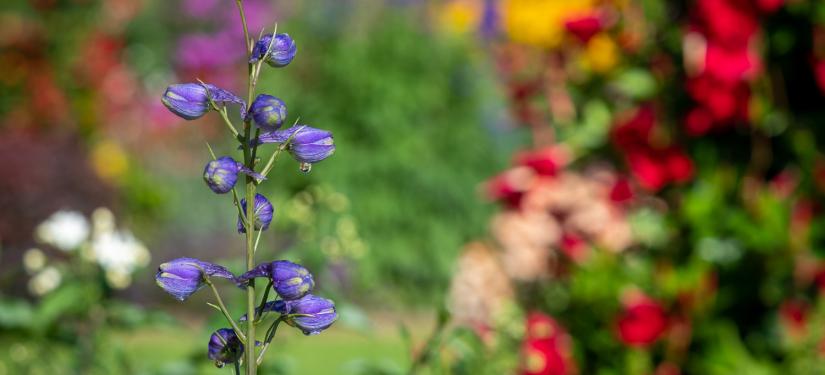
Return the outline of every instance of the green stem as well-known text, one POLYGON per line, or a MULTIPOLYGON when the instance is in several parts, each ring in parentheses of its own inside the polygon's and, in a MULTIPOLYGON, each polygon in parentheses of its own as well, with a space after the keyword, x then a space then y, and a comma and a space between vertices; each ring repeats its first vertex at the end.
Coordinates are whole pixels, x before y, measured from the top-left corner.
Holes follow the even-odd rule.
MULTIPOLYGON (((255 315, 256 301, 254 279, 249 282, 247 289, 247 314, 248 318, 247 333, 251 344, 246 346, 245 354, 246 358, 246 375, 256 375, 257 369, 255 339, 255 325, 251 321, 255 315)), ((247 271, 251 270, 254 266, 254 207, 256 186, 253 177, 246 176, 246 199, 247 203, 245 219, 246 231, 246 265, 247 271)), ((254 171, 254 162, 250 148, 250 121, 245 119, 244 124, 243 148, 244 162, 247 167, 254 171)), ((252 53, 252 47, 245 15, 242 0, 236 0, 244 32, 244 42, 247 48, 247 58, 252 53)), ((248 88, 247 103, 251 103, 254 91, 252 84, 253 78, 253 72, 252 65, 248 65, 249 78, 247 84, 248 88)))
POLYGON ((218 111, 223 119, 229 130, 233 135, 235 139, 239 139, 239 133, 232 123, 230 119, 228 118, 227 109, 228 108, 224 107, 218 110, 218 111))
POLYGON ((278 327, 280 323, 285 319, 281 316, 273 322, 273 324, 268 328, 267 335, 256 361, 259 366, 263 361, 264 355, 274 337, 278 327))
POLYGON ((263 310, 267 301, 269 295, 273 285, 273 282, 270 280, 266 288, 257 311, 257 313, 253 321, 254 324, 257 324, 263 317, 263 310))
MULTIPOLYGON (((286 149, 297 134, 306 126, 302 126, 295 131, 288 137, 286 141, 279 146, 271 156, 261 173, 265 178, 273 167, 276 160, 279 155, 286 149)), ((298 120, 296 118, 296 125, 298 120)))
POLYGON ((220 310, 223 314, 241 341, 242 343, 246 343, 246 337, 243 332, 236 323, 229 312, 224 303, 217 289, 208 277, 204 277, 205 282, 212 290, 216 298, 217 303, 220 310))

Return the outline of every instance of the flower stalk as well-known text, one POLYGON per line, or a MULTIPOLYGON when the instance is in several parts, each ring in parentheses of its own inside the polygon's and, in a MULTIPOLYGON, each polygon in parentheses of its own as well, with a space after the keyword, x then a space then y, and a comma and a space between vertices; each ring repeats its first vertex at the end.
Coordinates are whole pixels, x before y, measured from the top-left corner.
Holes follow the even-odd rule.
POLYGON ((163 104, 173 113, 186 120, 196 120, 212 110, 218 112, 230 134, 239 144, 243 157, 241 162, 228 155, 218 157, 207 142, 211 159, 204 167, 203 178, 208 188, 217 194, 231 193, 238 217, 236 227, 238 232, 245 235, 245 272, 238 277, 223 266, 193 258, 179 258, 160 265, 155 278, 157 285, 182 302, 207 285, 215 295, 216 304, 208 304, 222 313, 231 327, 217 329, 210 339, 208 356, 219 367, 232 363, 236 374, 254 375, 275 335, 278 325, 283 321, 309 335, 317 334, 329 327, 337 318, 334 302, 311 294, 314 284, 313 276, 305 267, 286 260, 278 260, 255 264, 255 257, 263 231, 268 228, 275 214, 275 207, 266 197, 257 192, 257 185, 266 180, 265 176, 256 172, 258 147, 271 143, 279 144, 262 170, 268 175, 282 151, 287 150, 301 164, 301 170, 330 156, 335 149, 330 132, 302 125, 278 131, 288 114, 285 102, 271 95, 263 94, 253 101, 256 86, 264 62, 275 68, 283 68, 291 62, 297 50, 295 42, 286 34, 260 35, 257 41, 250 39, 242 0, 235 0, 242 23, 247 54, 247 101, 228 91, 205 82, 175 84, 168 87, 162 98, 163 104), (233 318, 211 277, 230 280, 246 292, 246 314, 237 320, 233 318), (258 351, 255 328, 271 310, 281 314, 265 333, 262 347, 258 351), (243 128, 236 127, 227 108, 228 103, 241 105, 240 116, 243 128), (269 279, 258 303, 255 281, 259 276, 269 279), (235 188, 243 174, 243 187, 240 191, 235 188), (272 289, 279 299, 268 301, 272 289))

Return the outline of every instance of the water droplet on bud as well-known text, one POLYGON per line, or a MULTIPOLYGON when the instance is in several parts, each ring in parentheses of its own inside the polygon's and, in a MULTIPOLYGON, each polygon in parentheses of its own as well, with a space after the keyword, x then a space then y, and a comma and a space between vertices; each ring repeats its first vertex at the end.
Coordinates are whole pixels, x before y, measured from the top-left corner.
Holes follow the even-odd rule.
POLYGON ((311 163, 301 163, 299 169, 300 167, 300 171, 304 173, 308 173, 311 171, 312 165, 311 163))
POLYGON ((224 367, 225 363, 219 360, 216 360, 215 362, 215 366, 218 368, 222 368, 224 367))

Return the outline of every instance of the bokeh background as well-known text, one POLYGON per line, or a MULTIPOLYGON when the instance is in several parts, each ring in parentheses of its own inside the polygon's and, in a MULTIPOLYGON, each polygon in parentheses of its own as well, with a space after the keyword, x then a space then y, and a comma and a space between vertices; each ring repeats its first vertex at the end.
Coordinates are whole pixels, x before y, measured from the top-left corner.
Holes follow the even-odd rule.
MULTIPOLYGON (((298 56, 287 68, 264 71, 258 89, 285 100, 291 118, 334 132, 337 152, 305 175, 293 161, 281 160, 263 190, 278 210, 273 227, 263 235, 259 258, 289 258, 314 270, 320 294, 335 299, 341 319, 321 336, 305 337, 295 330, 282 330, 270 352, 265 373, 290 374, 734 374, 825 374, 825 218, 822 204, 825 187, 825 23, 825 2, 808 0, 573 0, 313 1, 244 0, 252 33, 275 25, 298 41, 298 56)), ((225 325, 203 292, 182 305, 153 285, 156 265, 175 257, 192 256, 242 269, 243 244, 235 231, 235 211, 229 198, 213 194, 201 181, 207 141, 223 155, 235 148, 216 117, 185 122, 166 111, 159 99, 168 84, 201 79, 239 93, 245 88, 243 33, 233 0, 4 0, 0 12, 0 374, 228 374, 205 359, 209 333, 225 325)), ((241 294, 228 298, 240 315, 241 294)))

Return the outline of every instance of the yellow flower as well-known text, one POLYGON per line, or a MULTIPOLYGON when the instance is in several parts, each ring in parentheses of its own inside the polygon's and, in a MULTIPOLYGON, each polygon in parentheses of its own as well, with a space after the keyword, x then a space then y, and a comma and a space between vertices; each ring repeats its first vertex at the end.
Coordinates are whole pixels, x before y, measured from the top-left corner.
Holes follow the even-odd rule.
POLYGON ((439 18, 442 25, 448 32, 460 34, 465 34, 474 30, 480 21, 481 7, 479 1, 467 0, 453 0, 445 4, 440 10, 439 18))
POLYGON ((103 179, 110 182, 117 182, 128 169, 128 159, 126 153, 121 146, 111 140, 105 140, 95 145, 91 153, 91 162, 94 169, 99 176, 103 179))
POLYGON ((553 48, 558 47, 564 39, 565 28, 564 23, 569 18, 592 11, 594 0, 504 0, 502 4, 502 17, 504 29, 510 38, 516 42, 540 47, 553 48))
POLYGON ((585 65, 595 72, 600 73, 606 73, 612 70, 618 63, 619 57, 617 45, 609 36, 603 33, 599 33, 590 40, 587 45, 583 57, 585 65))

